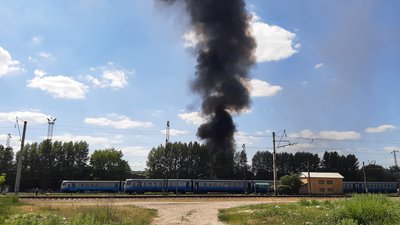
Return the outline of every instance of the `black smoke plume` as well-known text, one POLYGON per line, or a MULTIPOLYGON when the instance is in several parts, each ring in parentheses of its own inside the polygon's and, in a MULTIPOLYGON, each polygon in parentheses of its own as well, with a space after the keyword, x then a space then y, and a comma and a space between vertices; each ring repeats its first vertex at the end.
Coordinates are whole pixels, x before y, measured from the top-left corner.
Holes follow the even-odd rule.
POLYGON ((216 177, 226 177, 230 175, 232 171, 233 161, 233 156, 235 149, 234 135, 236 128, 231 115, 232 112, 240 112, 249 107, 250 101, 248 89, 244 86, 243 82, 248 80, 248 75, 249 69, 255 61, 254 52, 256 45, 255 41, 249 31, 249 21, 250 15, 246 12, 244 0, 194 0, 168 1, 165 2, 184 2, 194 31, 199 39, 199 43, 196 50, 197 56, 196 77, 192 84, 192 90, 202 96, 202 113, 206 115, 208 119, 206 123, 201 125, 198 129, 197 135, 202 139, 206 140, 206 143, 215 154, 214 171, 216 177))

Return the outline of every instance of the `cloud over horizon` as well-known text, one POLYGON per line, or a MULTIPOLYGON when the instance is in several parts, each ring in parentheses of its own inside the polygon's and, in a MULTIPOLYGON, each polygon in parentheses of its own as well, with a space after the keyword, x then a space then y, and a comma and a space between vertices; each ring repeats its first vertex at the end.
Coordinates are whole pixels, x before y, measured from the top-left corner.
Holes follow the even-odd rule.
POLYGON ((0 77, 11 74, 24 71, 19 61, 13 60, 9 52, 5 49, 0 46, 0 77))
POLYGON ((153 126, 154 125, 150 122, 146 122, 133 120, 128 117, 123 115, 114 114, 110 114, 106 117, 98 117, 96 118, 92 117, 88 117, 84 119, 84 123, 87 124, 92 125, 103 126, 112 127, 118 129, 140 128, 148 128, 153 126))

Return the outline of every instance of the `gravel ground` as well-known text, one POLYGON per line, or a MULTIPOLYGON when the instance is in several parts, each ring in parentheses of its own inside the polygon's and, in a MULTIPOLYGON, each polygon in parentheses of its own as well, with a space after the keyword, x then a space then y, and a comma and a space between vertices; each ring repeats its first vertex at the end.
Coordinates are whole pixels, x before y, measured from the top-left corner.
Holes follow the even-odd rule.
POLYGON ((225 223, 218 221, 218 210, 242 205, 265 203, 286 203, 299 201, 295 198, 255 198, 245 199, 227 198, 225 199, 132 199, 98 200, 59 200, 55 201, 49 200, 23 200, 34 205, 46 206, 69 205, 99 205, 104 204, 121 205, 132 205, 159 210, 158 211, 158 217, 156 217, 152 223, 152 225, 189 225, 193 224, 198 225, 220 225, 225 223))

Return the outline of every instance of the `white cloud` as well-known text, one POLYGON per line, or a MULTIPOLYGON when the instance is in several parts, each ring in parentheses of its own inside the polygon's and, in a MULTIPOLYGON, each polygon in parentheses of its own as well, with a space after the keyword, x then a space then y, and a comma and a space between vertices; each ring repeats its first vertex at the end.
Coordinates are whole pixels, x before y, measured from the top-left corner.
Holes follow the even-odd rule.
POLYGON ((381 125, 377 127, 370 127, 366 128, 365 132, 366 131, 368 133, 380 133, 388 131, 396 128, 396 127, 392 125, 384 124, 385 125, 381 125))
MULTIPOLYGON (((178 136, 188 134, 188 131, 178 130, 174 129, 170 129, 170 136, 178 136)), ((163 134, 166 134, 166 130, 161 130, 159 131, 163 134)))
POLYGON ((384 147, 384 151, 389 152, 390 153, 394 151, 398 151, 399 149, 399 147, 397 146, 386 146, 388 147, 384 147))
POLYGON ((140 162, 131 162, 130 165, 132 171, 143 171, 147 168, 146 161, 142 161, 140 162))
POLYGON ((87 117, 89 118, 85 118, 84 122, 87 124, 93 125, 104 126, 112 127, 118 129, 140 128, 146 128, 151 127, 154 125, 150 122, 146 122, 131 120, 129 117, 121 115, 114 114, 110 114, 109 116, 108 114, 108 118, 103 117, 93 118, 87 117))
POLYGON ((261 21, 259 17, 253 14, 253 18, 250 24, 250 29, 252 34, 255 38, 257 43, 256 53, 256 58, 258 62, 275 61, 281 60, 287 58, 296 53, 297 53, 301 46, 301 45, 297 43, 295 45, 294 41, 296 34, 288 31, 278 26, 274 25, 270 25, 261 21))
POLYGON ((67 133, 66 133, 62 135, 53 135, 51 140, 55 140, 64 142, 68 142, 72 141, 75 142, 82 141, 86 141, 92 149, 95 149, 96 147, 101 148, 109 148, 113 146, 111 145, 119 144, 122 142, 121 138, 119 136, 111 137, 111 138, 91 136, 85 135, 75 135, 67 133))
POLYGON ((189 124, 200 125, 206 122, 206 121, 203 115, 199 112, 191 112, 187 113, 182 113, 178 114, 178 118, 179 117, 187 123, 189 124))
POLYGON ((13 60, 9 52, 1 47, 0 48, 0 77, 11 74, 24 71, 24 70, 21 66, 19 61, 13 60))
POLYGON ((0 122, 8 122, 15 123, 16 119, 17 116, 20 122, 25 121, 26 121, 30 124, 45 124, 49 121, 46 120, 52 116, 48 115, 47 115, 43 113, 35 111, 16 111, 12 112, 0 112, 0 122))
POLYGON ((123 152, 124 156, 130 156, 143 157, 147 157, 147 156, 150 151, 151 150, 147 148, 142 146, 126 146, 128 147, 124 147, 120 150, 123 152))
POLYGON ((36 53, 39 54, 37 55, 45 59, 50 60, 56 60, 56 56, 55 58, 51 53, 47 52, 42 51, 44 52, 40 52, 36 53))
POLYGON ((316 64, 314 67, 315 69, 319 69, 324 66, 324 63, 318 63, 320 64, 316 64))
POLYGON ((42 43, 43 39, 43 37, 41 36, 33 36, 35 37, 31 37, 33 38, 31 39, 34 44, 40 45, 42 43))
POLYGON ((234 136, 236 143, 242 146, 242 144, 250 145, 252 144, 259 139, 259 137, 253 136, 241 131, 236 131, 238 132, 235 132, 234 136))
MULTIPOLYGON (((274 25, 270 25, 261 21, 261 20, 257 15, 253 13, 253 16, 250 22, 250 31, 252 35, 255 39, 257 44, 255 54, 257 62, 276 61, 281 60, 287 58, 296 53, 297 53, 301 46, 300 44, 294 42, 296 34, 288 31, 278 26, 274 25)), ((204 37, 199 37, 192 29, 183 35, 182 38, 184 41, 184 47, 189 48, 193 48, 197 46, 200 42, 204 41, 204 37)))
POLYGON ((74 99, 84 99, 85 95, 88 91, 88 87, 80 82, 76 81, 71 77, 61 75, 53 76, 43 76, 47 73, 41 70, 34 70, 35 78, 27 81, 27 86, 33 88, 37 88, 43 91, 50 93, 53 97, 57 98, 74 99))
POLYGON ((272 85, 265 81, 260 80, 256 79, 252 79, 248 81, 246 86, 248 87, 250 94, 253 97, 275 96, 278 92, 282 90, 282 87, 276 85, 272 85))
POLYGON ((194 48, 199 43, 201 38, 200 39, 193 30, 191 30, 187 32, 182 36, 183 41, 184 39, 184 44, 183 44, 185 48, 194 48))
POLYGON ((157 116, 161 116, 164 112, 161 110, 157 110, 155 111, 150 115, 157 117, 157 116))
POLYGON ((95 72, 100 72, 99 79, 95 76, 89 75, 86 76, 86 79, 91 82, 92 82, 93 85, 104 88, 108 88, 109 87, 115 89, 120 89, 128 85, 128 74, 134 72, 127 72, 126 70, 120 69, 116 69, 115 70, 113 62, 109 62, 107 66, 104 66, 96 68, 91 67, 90 71, 95 72))
POLYGON ((42 77, 47 74, 45 71, 39 69, 35 69, 37 70, 34 70, 34 75, 40 77, 42 77))
POLYGON ((326 131, 314 132, 308 129, 306 129, 296 133, 289 136, 294 137, 301 138, 320 139, 339 140, 356 140, 360 138, 361 136, 360 134, 354 131, 326 131))

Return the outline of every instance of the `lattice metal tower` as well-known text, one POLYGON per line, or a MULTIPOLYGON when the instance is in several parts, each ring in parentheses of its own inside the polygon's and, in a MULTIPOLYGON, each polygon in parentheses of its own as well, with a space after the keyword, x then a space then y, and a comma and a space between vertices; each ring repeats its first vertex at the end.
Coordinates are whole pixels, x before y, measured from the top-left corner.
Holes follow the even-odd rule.
POLYGON ((12 137, 10 133, 8 133, 6 145, 6 147, 10 147, 10 142, 12 137))
POLYGON ((47 139, 50 140, 52 139, 54 126, 56 119, 57 118, 49 117, 51 118, 47 118, 48 122, 48 130, 47 139))

